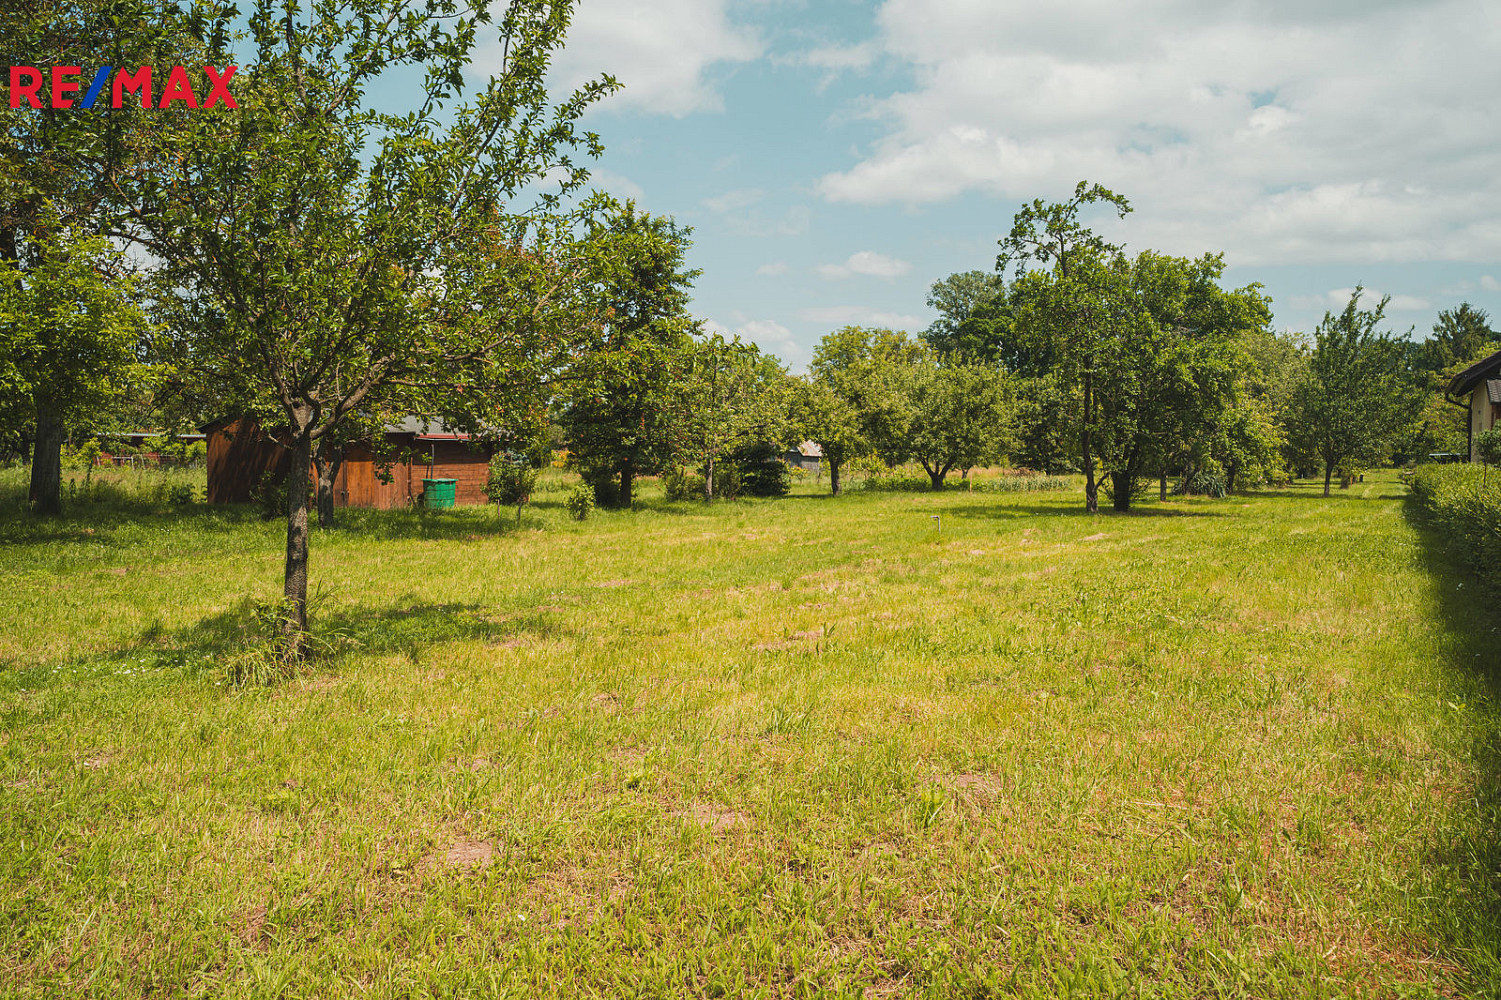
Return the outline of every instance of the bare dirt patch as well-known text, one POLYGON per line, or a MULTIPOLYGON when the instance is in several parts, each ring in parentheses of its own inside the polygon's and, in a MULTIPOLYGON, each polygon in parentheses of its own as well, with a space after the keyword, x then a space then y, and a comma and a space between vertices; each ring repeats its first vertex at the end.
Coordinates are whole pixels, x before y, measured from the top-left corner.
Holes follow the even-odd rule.
POLYGON ((493 857, 493 849, 487 842, 466 840, 459 840, 445 853, 444 862, 447 866, 471 869, 483 868, 488 865, 493 857))
POLYGON ((1096 534, 1084 537, 1079 540, 1082 542, 1093 542, 1103 540, 1108 537, 1108 533, 1101 532, 1096 534))
POLYGON ((688 807, 672 813, 679 818, 696 822, 716 836, 724 836, 737 829, 748 829, 751 825, 751 819, 742 813, 706 803, 694 803, 688 807))
POLYGON ((102 768, 108 764, 110 760, 109 755, 96 755, 85 759, 81 762, 83 767, 91 770, 97 770, 102 768))
POLYGON ((594 587, 604 589, 612 589, 631 585, 635 581, 628 579, 613 580, 605 581, 593 584, 594 587))
POLYGON ((233 928, 235 934, 243 944, 261 951, 269 950, 269 935, 265 929, 268 908, 262 905, 250 909, 233 928))

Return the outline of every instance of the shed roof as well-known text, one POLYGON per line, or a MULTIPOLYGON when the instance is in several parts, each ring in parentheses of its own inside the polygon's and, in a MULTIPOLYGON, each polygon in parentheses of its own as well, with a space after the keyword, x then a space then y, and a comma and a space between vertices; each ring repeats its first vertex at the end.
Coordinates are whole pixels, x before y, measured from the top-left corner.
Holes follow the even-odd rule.
POLYGON ((1451 381, 1448 388, 1449 394, 1458 396, 1470 393, 1481 381, 1487 380, 1501 371, 1501 350, 1460 371, 1451 381))
POLYGON ((1488 397, 1490 402, 1494 404, 1501 404, 1501 379, 1489 379, 1486 383, 1488 397))

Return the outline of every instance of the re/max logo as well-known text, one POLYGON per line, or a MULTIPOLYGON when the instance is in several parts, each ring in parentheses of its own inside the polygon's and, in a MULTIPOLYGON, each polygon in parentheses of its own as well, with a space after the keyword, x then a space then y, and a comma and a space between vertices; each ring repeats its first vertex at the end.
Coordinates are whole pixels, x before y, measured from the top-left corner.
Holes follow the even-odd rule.
POLYGON ((49 106, 54 109, 93 108, 109 86, 108 107, 121 108, 133 97, 145 108, 169 108, 174 101, 183 102, 188 108, 239 107, 227 88, 238 67, 230 66, 220 69, 210 66, 202 67, 209 80, 209 92, 201 104, 193 88, 187 69, 181 65, 172 67, 164 83, 159 102, 154 102, 153 67, 143 66, 131 72, 124 68, 102 67, 96 70, 85 91, 78 79, 84 70, 77 66, 53 66, 48 74, 36 67, 11 66, 9 72, 9 108, 19 108, 24 99, 32 108, 43 108, 42 90, 50 75, 49 106), (81 91, 82 97, 76 100, 70 96, 81 91))

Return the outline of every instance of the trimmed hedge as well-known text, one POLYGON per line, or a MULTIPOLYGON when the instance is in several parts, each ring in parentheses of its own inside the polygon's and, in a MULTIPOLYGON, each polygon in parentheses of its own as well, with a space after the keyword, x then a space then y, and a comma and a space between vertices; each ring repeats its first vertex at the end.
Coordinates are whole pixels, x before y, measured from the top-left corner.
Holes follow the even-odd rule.
POLYGON ((1471 568, 1491 585, 1501 587, 1501 468, 1488 474, 1482 468, 1468 464, 1420 465, 1412 476, 1411 489, 1438 526, 1458 544, 1471 568))

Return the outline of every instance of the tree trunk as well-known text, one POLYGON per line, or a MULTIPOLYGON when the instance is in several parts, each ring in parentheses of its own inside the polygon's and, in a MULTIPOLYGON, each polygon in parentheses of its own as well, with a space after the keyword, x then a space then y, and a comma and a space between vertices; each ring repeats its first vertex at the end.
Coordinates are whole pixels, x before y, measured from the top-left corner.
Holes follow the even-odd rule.
POLYGON ((1159 498, 1160 502, 1166 502, 1168 497, 1167 478, 1167 473, 1164 467, 1159 473, 1159 498))
POLYGON ((334 488, 338 472, 345 456, 345 448, 329 445, 326 438, 318 444, 315 454, 315 460, 317 475, 317 514, 319 528, 332 528, 335 523, 335 505, 334 488))
POLYGON ((1113 496, 1113 509, 1118 512, 1129 512, 1132 496, 1132 492, 1134 485, 1133 477, 1120 473, 1110 473, 1113 496))
POLYGON ((829 459, 829 466, 831 477, 831 485, 832 495, 837 496, 841 494, 841 488, 840 473, 841 463, 829 459))
POLYGON ((1226 490, 1227 494, 1234 494, 1236 489, 1236 483, 1238 467, 1234 466, 1227 466, 1226 471, 1226 490))
POLYGON ((284 625, 285 652, 289 660, 301 659, 305 652, 307 625, 307 601, 309 538, 308 493, 311 459, 311 444, 305 431, 294 442, 287 480, 287 528, 284 579, 285 618, 284 625))
POLYGON ((631 507, 633 502, 633 484, 635 472, 632 460, 628 458, 623 461, 620 470, 619 502, 622 507, 627 508, 631 507))
POLYGON ((939 491, 943 489, 945 479, 947 470, 945 469, 940 471, 929 467, 924 462, 924 467, 927 471, 930 477, 931 489, 935 491, 939 491))
POLYGON ((705 487, 705 496, 706 500, 712 501, 713 497, 713 492, 715 461, 712 453, 708 458, 706 466, 705 487))
POLYGON ((1084 417, 1081 435, 1084 470, 1086 477, 1086 511, 1092 514, 1098 513, 1098 489, 1095 477, 1091 437, 1091 427, 1093 411, 1092 382, 1092 356, 1086 360, 1086 370, 1084 376, 1084 417))
POLYGON ((1334 467, 1333 463, 1326 462, 1325 468, 1324 487, 1324 491, 1323 495, 1327 498, 1331 496, 1331 492, 1332 476, 1334 467))
POLYGON ((32 452, 29 499, 33 511, 39 514, 61 514, 61 452, 65 431, 59 410, 48 397, 38 394, 35 398, 36 422, 36 439, 32 452))

